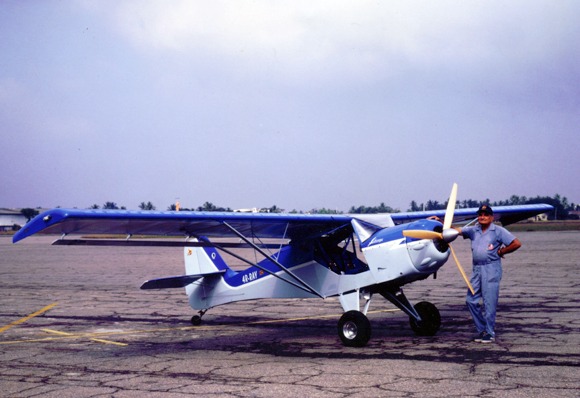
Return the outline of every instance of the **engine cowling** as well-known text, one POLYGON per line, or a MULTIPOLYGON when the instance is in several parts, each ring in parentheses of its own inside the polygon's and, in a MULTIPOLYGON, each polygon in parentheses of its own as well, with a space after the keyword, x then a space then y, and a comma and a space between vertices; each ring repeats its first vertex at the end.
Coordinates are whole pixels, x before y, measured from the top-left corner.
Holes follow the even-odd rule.
POLYGON ((360 245, 370 270, 378 283, 398 280, 402 284, 425 278, 443 266, 450 256, 449 246, 444 240, 436 239, 417 239, 402 236, 405 229, 420 229, 441 232, 442 223, 431 220, 422 220, 407 224, 383 229, 375 233, 360 245))

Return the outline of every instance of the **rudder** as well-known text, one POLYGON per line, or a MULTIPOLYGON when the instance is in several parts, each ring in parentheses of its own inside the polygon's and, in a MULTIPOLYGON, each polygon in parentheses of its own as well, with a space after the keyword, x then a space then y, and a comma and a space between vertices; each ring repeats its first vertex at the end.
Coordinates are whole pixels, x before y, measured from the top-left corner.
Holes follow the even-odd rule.
MULTIPOLYGON (((202 247, 197 246, 193 247, 184 247, 184 258, 186 274, 191 275, 198 275, 215 273, 221 271, 227 271, 229 268, 217 250, 213 247, 202 247)), ((199 242, 199 239, 192 239, 191 242, 199 242)), ((202 238, 202 242, 207 242, 206 240, 202 238)))

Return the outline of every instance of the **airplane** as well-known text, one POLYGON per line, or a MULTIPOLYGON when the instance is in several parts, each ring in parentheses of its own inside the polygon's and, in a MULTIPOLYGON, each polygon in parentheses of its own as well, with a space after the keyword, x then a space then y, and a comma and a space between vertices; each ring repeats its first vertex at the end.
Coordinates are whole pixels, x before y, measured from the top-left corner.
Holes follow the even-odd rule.
MULTIPOLYGON (((307 214, 210 212, 53 209, 38 215, 13 236, 14 243, 36 233, 62 235, 52 244, 67 245, 178 246, 184 249, 185 274, 148 280, 142 284, 141 289, 185 288, 190 307, 199 312, 190 319, 193 325, 201 325, 202 317, 210 308, 237 301, 270 298, 320 298, 337 297, 344 311, 337 324, 338 336, 344 345, 350 347, 364 347, 371 337, 371 325, 367 315, 373 295, 378 293, 409 316, 410 326, 417 336, 433 336, 441 326, 441 316, 436 306, 424 300, 413 306, 403 292, 403 286, 436 274, 452 255, 468 287, 472 288, 450 244, 458 235, 457 230, 451 227, 452 222, 475 221, 477 208, 455 209, 457 188, 454 183, 446 210, 381 214, 335 214, 329 215, 307 214), (226 264, 223 254, 232 256, 248 266, 238 272, 226 264), (88 238, 66 239, 68 235, 107 234, 103 239, 88 238), (180 237, 180 240, 158 239, 131 239, 136 236, 180 237), (248 248, 252 255, 241 255, 239 248, 248 248), (112 239, 110 234, 122 234, 126 239, 112 239)), ((552 210, 552 206, 545 204, 494 207, 495 220, 506 225, 552 210)))

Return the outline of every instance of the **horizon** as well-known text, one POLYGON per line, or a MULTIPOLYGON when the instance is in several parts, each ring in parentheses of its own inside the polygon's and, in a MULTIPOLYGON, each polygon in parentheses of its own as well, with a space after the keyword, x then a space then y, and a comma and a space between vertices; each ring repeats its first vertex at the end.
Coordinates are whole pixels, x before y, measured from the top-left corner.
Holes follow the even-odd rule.
MULTIPOLYGON (((255 206, 247 208, 234 208, 226 204, 216 203, 205 201, 197 206, 185 206, 180 202, 181 211, 198 211, 197 208, 202 207, 204 204, 209 203, 219 208, 223 208, 223 211, 235 211, 253 209, 263 210, 264 209, 269 209, 275 206, 284 213, 298 212, 299 213, 306 213, 323 210, 335 211, 339 213, 349 213, 349 209, 361 207, 378 207, 384 204, 385 206, 390 207, 396 212, 411 212, 411 203, 404 209, 394 207, 385 202, 381 202, 376 204, 364 204, 352 205, 347 209, 331 209, 325 206, 315 207, 308 209, 289 209, 281 208, 275 204, 268 206, 255 206)), ((95 205, 100 206, 95 210, 107 210, 104 206, 108 203, 114 204, 118 206, 118 210, 141 211, 170 211, 170 207, 175 206, 175 202, 162 208, 150 201, 141 201, 136 207, 130 207, 124 204, 112 201, 107 201, 101 205, 95 204, 86 207, 78 206, 72 206, 68 207, 62 206, 57 206, 47 207, 43 206, 29 207, 10 207, 0 206, 0 209, 13 210, 21 210, 27 208, 44 211, 57 208, 70 209, 88 210, 92 209, 95 205), (140 209, 140 204, 150 202, 156 209, 140 209)), ((566 198, 566 203, 570 206, 580 206, 579 202, 569 200, 567 196, 557 193, 551 196, 536 195, 531 197, 516 195, 511 195, 507 198, 496 200, 492 200, 488 198, 479 200, 470 198, 466 199, 458 198, 456 202, 459 206, 464 202, 468 201, 482 203, 487 203, 493 206, 508 206, 512 204, 493 204, 496 203, 508 201, 514 196, 527 200, 532 200, 538 198, 547 198, 554 199, 557 195, 562 201, 566 198)), ((433 199, 429 199, 425 201, 415 201, 418 206, 427 206, 427 202, 435 202, 442 206, 446 206, 447 199, 441 201, 433 199)), ((478 206, 469 206, 473 208, 478 206)))

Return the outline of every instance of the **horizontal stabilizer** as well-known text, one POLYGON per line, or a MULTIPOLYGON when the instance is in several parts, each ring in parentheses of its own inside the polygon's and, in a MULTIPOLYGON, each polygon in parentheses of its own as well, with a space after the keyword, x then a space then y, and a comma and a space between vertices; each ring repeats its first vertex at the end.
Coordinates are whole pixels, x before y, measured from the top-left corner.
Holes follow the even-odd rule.
POLYGON ((227 271, 223 270, 221 271, 212 273, 196 275, 187 275, 167 277, 150 280, 143 283, 141 289, 145 290, 154 289, 181 288, 186 286, 204 277, 214 275, 222 275, 227 271))

